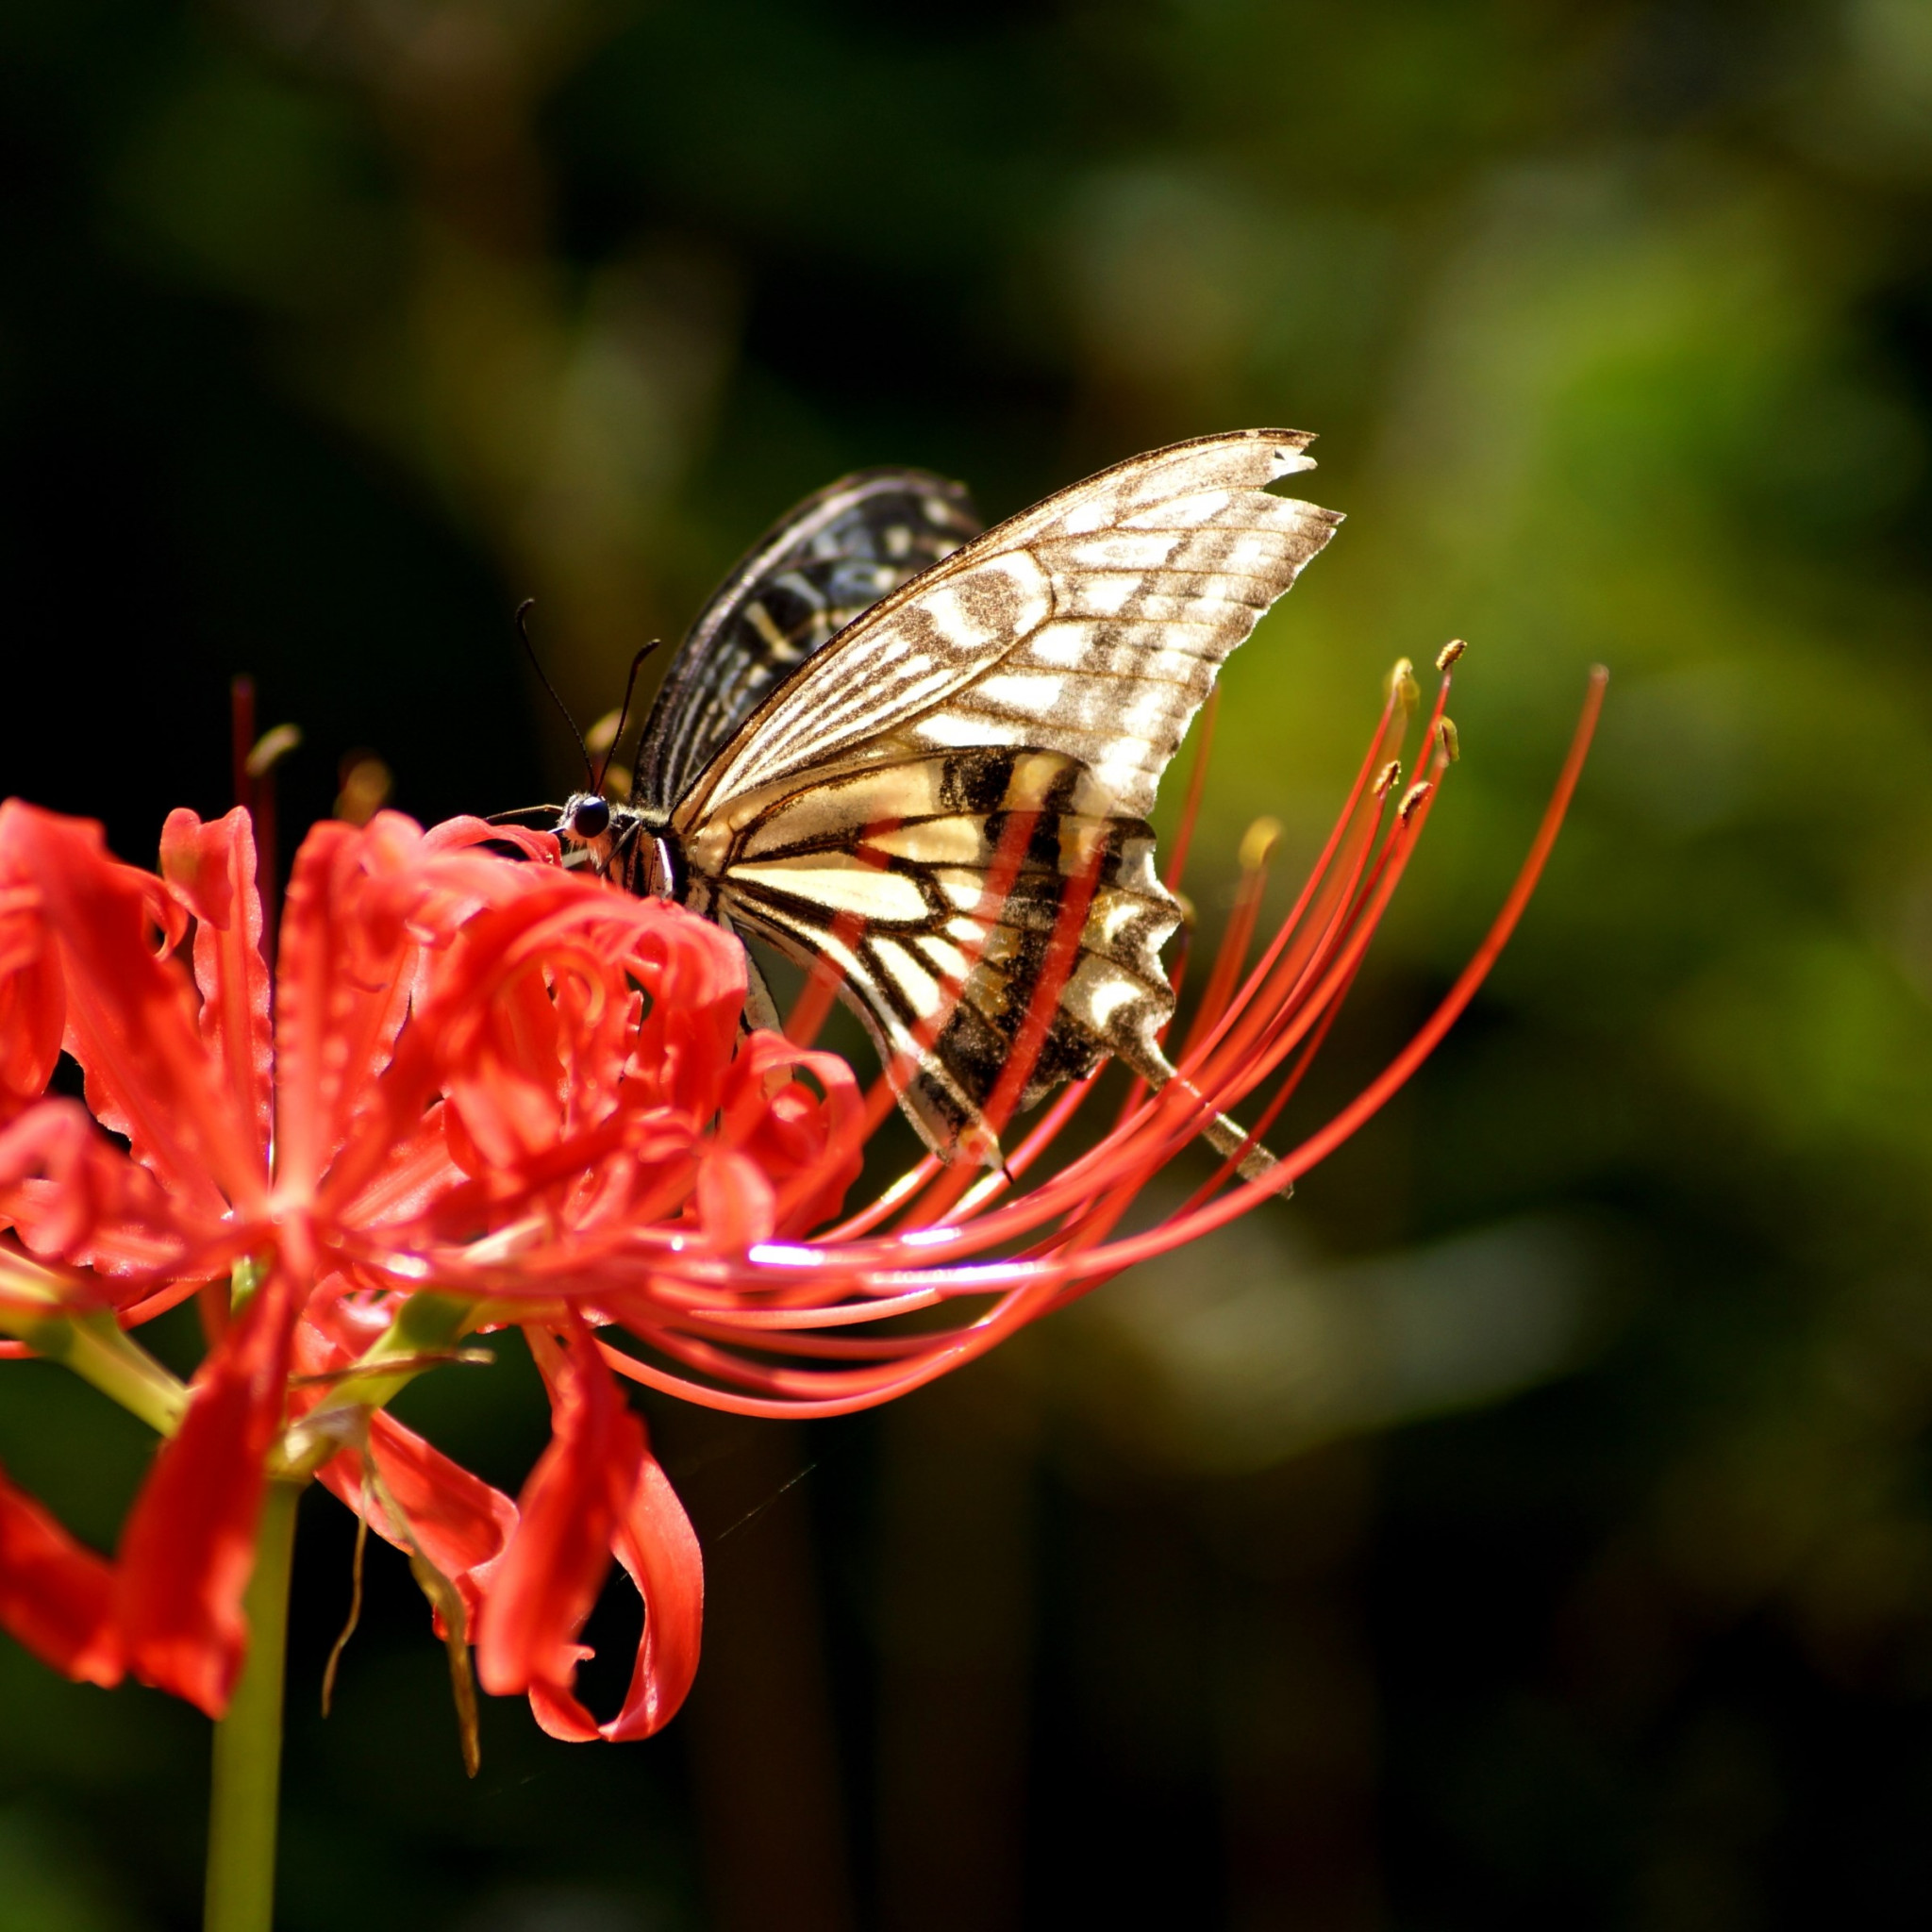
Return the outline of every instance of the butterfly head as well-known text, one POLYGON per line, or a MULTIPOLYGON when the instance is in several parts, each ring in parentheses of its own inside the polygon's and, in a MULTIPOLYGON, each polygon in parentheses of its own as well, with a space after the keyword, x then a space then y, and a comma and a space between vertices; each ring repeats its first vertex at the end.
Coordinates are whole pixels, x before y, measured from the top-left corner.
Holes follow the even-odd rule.
POLYGON ((610 802, 597 793, 580 792, 572 795, 562 809, 557 830, 558 836, 575 848, 588 848, 594 856, 607 857, 613 817, 610 802))
POLYGON ((584 865, 641 896, 682 898, 687 873, 677 841, 658 819, 632 806, 613 803, 596 792, 578 792, 566 800, 554 829, 564 848, 566 865, 584 865))
POLYGON ((561 809, 553 828, 563 849, 564 865, 574 869, 586 868, 635 890, 633 879, 641 826, 638 814, 592 791, 572 793, 561 809))

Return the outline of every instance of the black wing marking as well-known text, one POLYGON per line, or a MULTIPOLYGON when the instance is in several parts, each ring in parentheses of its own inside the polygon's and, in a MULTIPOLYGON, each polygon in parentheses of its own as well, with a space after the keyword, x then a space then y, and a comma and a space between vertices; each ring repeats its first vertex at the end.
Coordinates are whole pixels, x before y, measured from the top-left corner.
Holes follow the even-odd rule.
POLYGON ((872 605, 978 534, 982 525, 964 487, 918 469, 882 468, 850 475, 809 497, 775 524, 735 568, 699 616, 670 665, 641 740, 632 804, 666 815, 771 690, 872 605))

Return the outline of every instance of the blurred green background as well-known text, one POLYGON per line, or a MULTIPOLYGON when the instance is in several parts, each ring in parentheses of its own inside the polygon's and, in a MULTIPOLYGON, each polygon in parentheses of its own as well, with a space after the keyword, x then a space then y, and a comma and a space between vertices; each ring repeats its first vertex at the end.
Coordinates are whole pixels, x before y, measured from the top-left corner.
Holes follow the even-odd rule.
MULTIPOLYGON (((1924 0, 1115 1, 925 10, 874 1, 8 0, 0 16, 0 571, 7 636, 0 789, 104 817, 123 856, 146 859, 169 807, 225 808, 228 675, 307 733, 282 791, 291 825, 327 812, 346 754, 375 750, 420 817, 558 796, 572 761, 516 650, 508 613, 534 594, 541 643, 580 717, 612 705, 630 651, 681 626, 731 558, 788 502, 850 466, 912 460, 967 478, 991 516, 1162 441, 1252 423, 1321 430, 1314 494, 1351 522, 1231 668, 1195 889, 1211 928, 1250 816, 1285 821, 1284 896, 1366 740, 1387 663, 1466 634, 1460 766, 1304 1116, 1355 1090, 1438 997, 1490 917, 1526 842, 1594 658, 1615 673, 1602 739, 1546 884, 1482 1001, 1403 1099, 1284 1205, 1110 1289, 983 1365, 882 1415, 800 1429, 653 1409, 658 1444, 706 1541, 711 1605, 699 1690, 662 1740, 594 1752, 543 1740, 519 1704, 487 1710, 483 1776, 461 1779, 438 1651, 400 1558, 371 1557, 372 1609, 325 1725, 314 1686, 348 1592, 345 1513, 312 1497, 297 1572, 284 1924, 541 1932, 1158 1924, 1298 1928, 1910 1926, 1932 1912, 1932 8, 1924 0)), ((157 1932, 195 1923, 207 1727, 154 1694, 65 1686, 0 1641, 0 1932, 157 1932)), ((88 1392, 34 1364, 0 1370, 0 1460, 105 1547, 149 1445, 88 1392)), ((537 1380, 508 1348, 498 1367, 428 1378, 408 1408, 444 1445, 513 1489, 543 1438, 537 1380)))

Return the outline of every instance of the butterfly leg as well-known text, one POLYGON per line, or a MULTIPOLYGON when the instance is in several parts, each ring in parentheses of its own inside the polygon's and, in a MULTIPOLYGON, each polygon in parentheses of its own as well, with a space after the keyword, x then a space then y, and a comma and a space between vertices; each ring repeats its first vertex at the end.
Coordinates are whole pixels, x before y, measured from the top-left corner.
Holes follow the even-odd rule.
POLYGON ((756 1030, 783 1031, 782 1021, 766 980, 743 936, 721 909, 714 915, 717 924, 738 941, 743 955, 746 972, 746 995, 740 1021, 741 1033, 756 1030))
POLYGON ((782 1031, 782 1022, 772 994, 761 971, 747 950, 747 992, 741 1022, 745 1030, 782 1031))

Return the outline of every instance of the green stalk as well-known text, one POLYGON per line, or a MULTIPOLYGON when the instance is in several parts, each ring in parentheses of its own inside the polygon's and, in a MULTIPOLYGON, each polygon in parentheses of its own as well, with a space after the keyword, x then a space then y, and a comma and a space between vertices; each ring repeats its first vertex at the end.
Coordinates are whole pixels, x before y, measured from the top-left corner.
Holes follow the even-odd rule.
POLYGON ((302 1485, 271 1480, 268 1485, 258 1538, 256 1562, 243 1602, 250 1635, 246 1658, 228 1709, 214 1734, 205 1910, 205 1932, 273 1932, 275 1881, 288 1606, 296 1509, 302 1485))
POLYGON ((36 1321, 6 1324, 44 1358, 58 1362, 114 1400, 163 1436, 173 1435, 187 1409, 188 1388, 119 1327, 111 1312, 99 1310, 80 1316, 55 1315, 36 1321))

